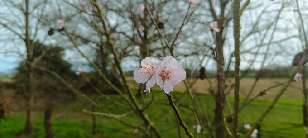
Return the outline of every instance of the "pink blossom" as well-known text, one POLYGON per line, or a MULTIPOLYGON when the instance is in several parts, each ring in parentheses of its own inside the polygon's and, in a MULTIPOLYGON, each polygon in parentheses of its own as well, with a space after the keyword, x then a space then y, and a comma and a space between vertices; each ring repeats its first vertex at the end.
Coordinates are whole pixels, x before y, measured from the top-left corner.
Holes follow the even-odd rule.
POLYGON ((139 4, 138 7, 138 11, 142 13, 143 13, 145 9, 145 5, 143 4, 139 4))
POLYGON ((216 21, 212 22, 209 24, 210 28, 216 32, 220 32, 219 25, 218 27, 218 23, 219 22, 216 21))
POLYGON ((157 78, 156 71, 159 65, 160 62, 161 61, 153 57, 147 57, 141 61, 141 68, 137 69, 139 70, 134 71, 134 80, 138 83, 146 83, 146 87, 145 91, 150 91, 150 88, 154 86, 156 83, 157 78))
POLYGON ((173 91, 173 87, 182 81, 186 78, 186 73, 185 71, 175 58, 171 56, 166 56, 168 57, 164 57, 158 69, 157 76, 157 84, 161 87, 159 88, 163 89, 166 94, 170 94, 171 91, 173 91))
POLYGON ((188 0, 189 5, 190 4, 193 4, 194 2, 194 0, 188 0))
POLYGON ((65 25, 65 23, 64 19, 60 19, 57 21, 57 25, 58 29, 63 29, 65 25))
POLYGON ((294 75, 294 80, 297 81, 298 81, 302 80, 303 76, 303 74, 297 72, 295 76, 294 75))

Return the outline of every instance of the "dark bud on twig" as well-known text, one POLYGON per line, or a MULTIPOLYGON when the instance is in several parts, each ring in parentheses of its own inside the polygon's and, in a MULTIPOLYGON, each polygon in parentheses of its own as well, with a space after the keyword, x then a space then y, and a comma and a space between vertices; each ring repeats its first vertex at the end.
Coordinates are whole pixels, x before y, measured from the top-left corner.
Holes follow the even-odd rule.
POLYGON ((206 72, 205 67, 201 67, 199 71, 199 77, 202 81, 203 80, 206 78, 206 72))
POLYGON ((298 66, 300 61, 301 61, 301 60, 303 56, 303 53, 305 52, 301 52, 297 53, 294 57, 292 62, 292 66, 298 66))
POLYGON ((304 66, 308 61, 308 49, 306 49, 302 52, 300 52, 295 55, 293 59, 292 65, 295 66, 304 66))
POLYGON ((64 26, 63 28, 59 28, 58 31, 59 32, 65 31, 64 30, 64 26))
POLYGON ((164 29, 164 23, 162 22, 158 22, 158 24, 157 24, 159 29, 164 29))
POLYGON ((263 91, 259 93, 259 96, 263 96, 266 95, 266 92, 263 91))
POLYGON ((233 121, 233 120, 232 116, 228 116, 226 119, 227 124, 228 123, 232 123, 233 121))
POLYGON ((49 37, 50 36, 54 34, 54 29, 53 28, 49 28, 48 33, 49 37))

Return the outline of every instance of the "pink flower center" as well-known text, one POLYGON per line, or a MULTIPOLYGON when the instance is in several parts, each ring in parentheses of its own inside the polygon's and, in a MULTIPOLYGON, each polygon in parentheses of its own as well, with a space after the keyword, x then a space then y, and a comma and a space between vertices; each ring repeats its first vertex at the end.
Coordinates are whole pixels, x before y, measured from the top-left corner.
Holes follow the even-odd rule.
POLYGON ((159 74, 159 75, 162 79, 163 81, 168 80, 171 78, 171 71, 165 68, 161 70, 159 74))
POLYGON ((155 73, 154 70, 154 66, 149 64, 145 64, 147 65, 143 65, 142 68, 142 72, 146 74, 153 75, 155 73))

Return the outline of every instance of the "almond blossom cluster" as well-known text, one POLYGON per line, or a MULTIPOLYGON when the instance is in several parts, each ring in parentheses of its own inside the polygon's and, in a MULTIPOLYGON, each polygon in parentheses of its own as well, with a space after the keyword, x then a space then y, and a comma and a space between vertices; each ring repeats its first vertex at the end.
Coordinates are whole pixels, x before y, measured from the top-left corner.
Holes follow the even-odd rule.
POLYGON ((173 91, 173 87, 182 81, 186 78, 186 73, 182 66, 179 64, 175 58, 171 56, 166 56, 168 57, 165 57, 161 60, 158 59, 153 57, 147 57, 141 61, 141 66, 138 70, 134 71, 134 80, 138 83, 145 83, 146 85, 145 91, 150 91, 150 87, 151 88, 156 84, 158 84, 161 89, 163 89, 166 94, 170 94, 171 91, 173 91))

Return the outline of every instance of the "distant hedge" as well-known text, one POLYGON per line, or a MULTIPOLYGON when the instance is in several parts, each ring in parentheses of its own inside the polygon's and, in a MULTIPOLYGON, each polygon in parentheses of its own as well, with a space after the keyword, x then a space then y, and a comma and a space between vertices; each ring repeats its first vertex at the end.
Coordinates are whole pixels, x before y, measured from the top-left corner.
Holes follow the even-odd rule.
MULTIPOLYGON (((257 77, 264 78, 286 78, 290 77, 291 70, 295 69, 297 67, 273 67, 269 68, 265 68, 260 70, 252 69, 242 70, 240 75, 246 78, 253 78, 257 77)), ((192 77, 199 78, 201 73, 200 71, 202 70, 197 70, 193 71, 188 69, 186 69, 187 77, 192 77)), ((205 70, 205 76, 208 77, 213 78, 211 77, 216 77, 216 71, 212 70, 205 70)), ((228 77, 234 77, 234 71, 230 70, 228 71, 226 71, 227 78, 228 77)), ((134 71, 127 71, 126 74, 128 76, 132 76, 133 72, 134 71)), ((308 72, 308 68, 307 69, 306 67, 305 72, 308 72)))

